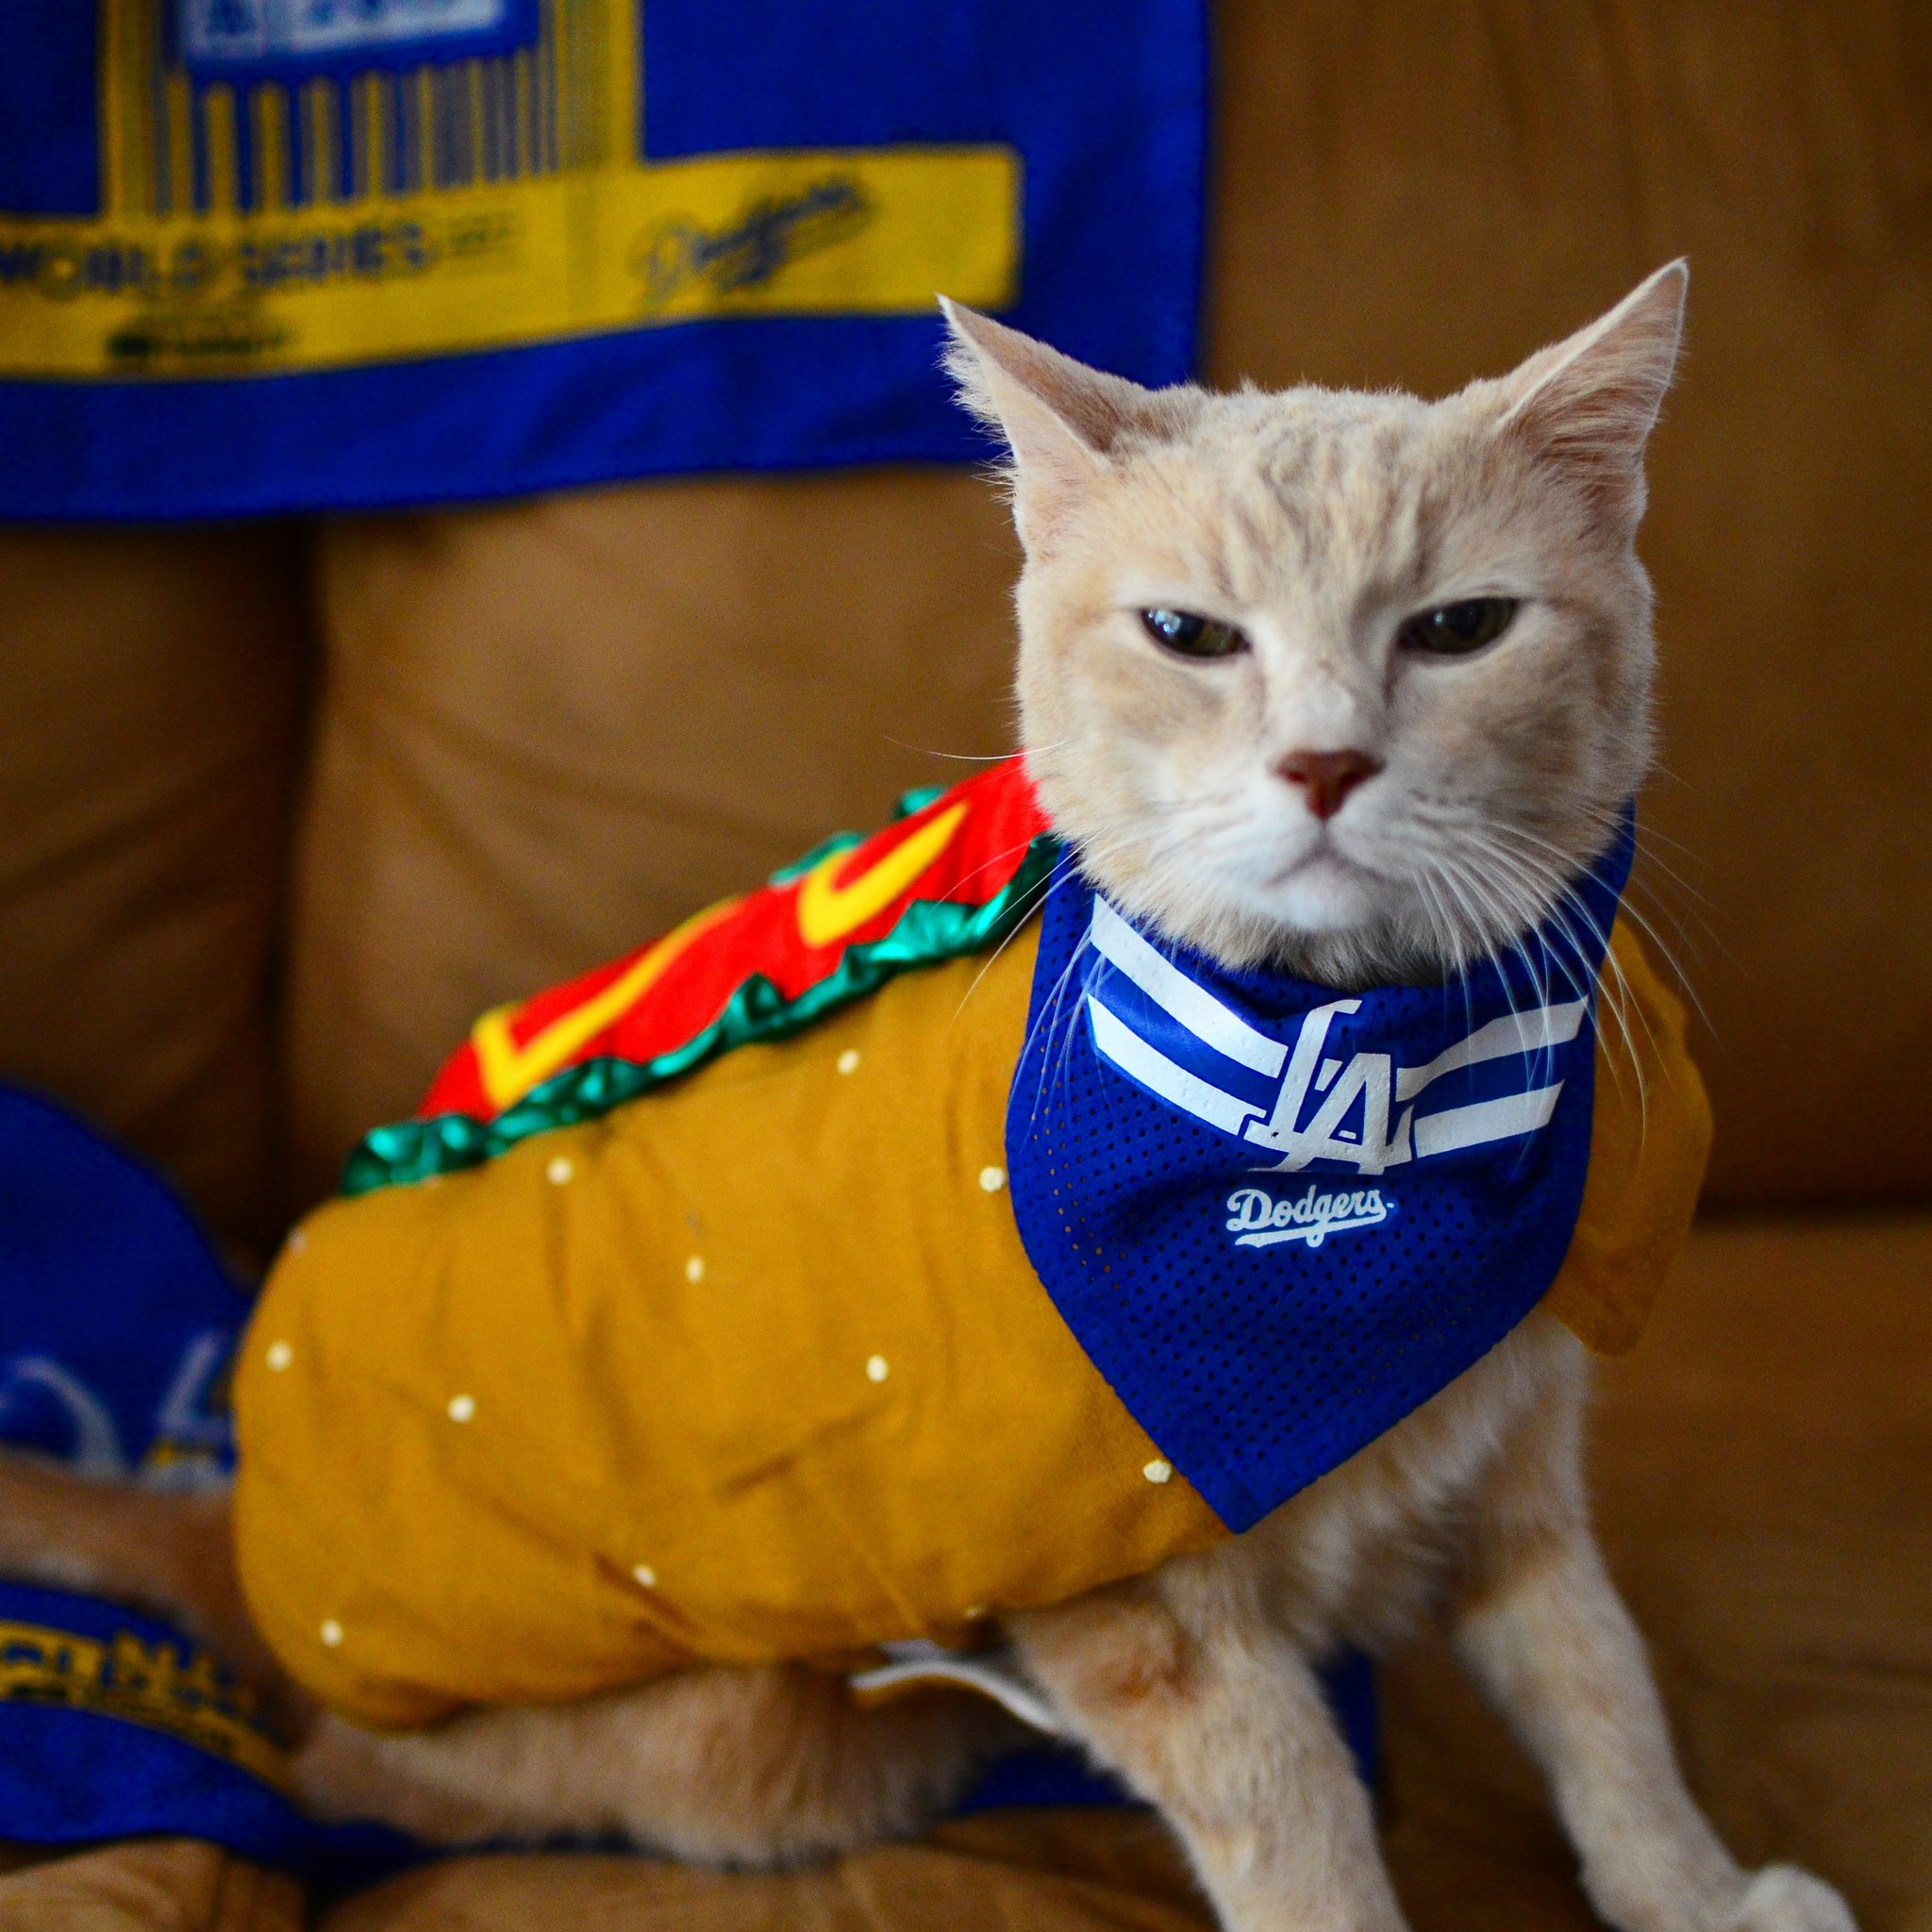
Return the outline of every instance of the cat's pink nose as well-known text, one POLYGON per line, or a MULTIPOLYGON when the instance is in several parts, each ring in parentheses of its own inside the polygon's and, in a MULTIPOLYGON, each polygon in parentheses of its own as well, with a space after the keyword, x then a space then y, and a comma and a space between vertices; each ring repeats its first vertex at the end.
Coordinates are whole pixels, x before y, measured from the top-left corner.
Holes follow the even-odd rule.
POLYGON ((1326 752, 1301 750, 1289 753, 1275 765, 1276 773, 1290 783, 1303 787, 1307 807, 1317 819, 1324 821, 1336 815, 1351 791, 1384 769, 1381 761, 1357 749, 1326 752))

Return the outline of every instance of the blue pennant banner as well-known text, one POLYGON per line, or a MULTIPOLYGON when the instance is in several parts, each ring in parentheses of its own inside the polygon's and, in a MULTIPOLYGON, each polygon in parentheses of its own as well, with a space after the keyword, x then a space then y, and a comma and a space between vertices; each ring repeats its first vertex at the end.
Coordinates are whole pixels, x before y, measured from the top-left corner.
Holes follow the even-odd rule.
POLYGON ((0 518, 150 519, 421 504, 666 474, 978 458, 986 451, 939 377, 936 291, 986 308, 1090 361, 1155 385, 1191 375, 1199 281, 1208 58, 1203 0, 152 0, 137 8, 37 5, 8 11, 0 89, 0 518))
MULTIPOLYGON (((232 1426, 225 1401, 227 1372, 249 1304, 185 1208, 149 1169, 42 1099, 0 1086, 0 1443, 95 1477, 178 1491, 219 1487, 232 1467, 232 1426)), ((0 1840, 66 1845, 145 1833, 195 1836, 332 1884, 372 1878, 413 1855, 402 1840, 374 1827, 325 1828, 305 1817, 285 1791, 285 1756, 245 1690, 217 1657, 155 1618, 67 1592, 0 1581, 0 1840)))

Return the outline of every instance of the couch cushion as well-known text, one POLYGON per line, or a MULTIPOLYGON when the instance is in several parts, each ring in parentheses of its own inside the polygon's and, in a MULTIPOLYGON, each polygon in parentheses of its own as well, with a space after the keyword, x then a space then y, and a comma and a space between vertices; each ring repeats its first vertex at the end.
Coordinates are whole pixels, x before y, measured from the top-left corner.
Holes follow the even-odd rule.
POLYGON ((898 789, 971 769, 958 758, 1001 751, 1012 552, 1000 509, 975 477, 869 475, 797 482, 766 478, 606 491, 524 507, 339 525, 323 537, 322 565, 330 664, 291 932, 291 1042, 300 1175, 310 1196, 331 1188, 345 1151, 371 1124, 408 1113, 478 1012, 631 949, 726 891, 741 891, 833 829, 879 824, 898 789))
POLYGON ((131 1841, 35 1862, 0 1879, 0 1932, 302 1932, 306 1917, 301 1890, 293 1879, 249 1865, 212 1845, 182 1839, 131 1841))
POLYGON ((398 1879, 339 1908, 325 1921, 325 1932, 424 1932, 456 1925, 471 1932, 525 1932, 540 1926, 596 1928, 596 1932, 978 1932, 978 1928, 1024 1927, 1026 1932, 1206 1932, 1210 1924, 1168 1838, 1152 1820, 1127 1813, 1016 1812, 945 1826, 924 1840, 777 1876, 737 1876, 641 1860, 547 1857, 459 1860, 398 1879))
POLYGON ((166 1166, 225 1234, 267 1240, 277 1231, 270 1172, 275 1137, 271 968, 283 888, 306 636, 299 537, 260 526, 220 531, 0 531, 0 1074, 56 1093, 166 1166))

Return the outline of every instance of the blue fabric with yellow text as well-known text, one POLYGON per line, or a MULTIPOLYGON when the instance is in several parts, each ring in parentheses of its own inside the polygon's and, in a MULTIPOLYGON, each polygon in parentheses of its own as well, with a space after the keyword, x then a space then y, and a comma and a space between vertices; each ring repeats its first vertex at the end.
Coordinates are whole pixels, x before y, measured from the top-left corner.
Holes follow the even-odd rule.
MULTIPOLYGON (((250 1304, 184 1206, 152 1171, 45 1099, 0 1086, 0 1443, 98 1478, 175 1490, 205 1490, 225 1481, 234 1452, 225 1375, 250 1304)), ((376 1877, 411 1855, 403 1840, 374 1827, 322 1827, 304 1816, 279 1788, 283 1756, 242 1689, 215 1657, 155 1617, 64 1591, 0 1581, 0 1840, 65 1845, 145 1833, 189 1834, 335 1884, 376 1877)))
POLYGON ((1087 360, 1155 385, 1192 374, 1200 258, 1208 58, 1204 0, 955 0, 944 8, 845 0, 160 0, 153 33, 53 0, 8 10, 0 99, 0 518, 177 519, 468 499, 675 473, 975 458, 986 451, 939 376, 935 289, 974 301, 1087 360))

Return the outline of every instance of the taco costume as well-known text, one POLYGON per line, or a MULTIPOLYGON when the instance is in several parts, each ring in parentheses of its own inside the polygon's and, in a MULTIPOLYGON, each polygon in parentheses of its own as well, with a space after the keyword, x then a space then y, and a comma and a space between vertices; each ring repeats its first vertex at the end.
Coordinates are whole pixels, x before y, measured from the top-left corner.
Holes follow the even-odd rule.
POLYGON ((1709 1124, 1677 1007, 1616 914, 1629 834, 1514 959, 1440 987, 1378 989, 1349 999, 1271 972, 1233 973, 1141 928, 1084 882, 1015 759, 910 808, 871 840, 841 839, 623 960, 479 1021, 412 1121, 378 1131, 351 1159, 344 1192, 292 1235, 263 1293, 238 1367, 237 1540, 243 1584, 266 1637, 306 1687, 365 1725, 419 1725, 475 1703, 555 1702, 702 1661, 842 1660, 898 1639, 966 1644, 983 1618, 1061 1600, 1242 1530, 1450 1382, 1541 1302, 1601 1353, 1631 1346, 1690 1217, 1709 1124), (1596 1024, 1600 970, 1620 1012, 1596 1024))

